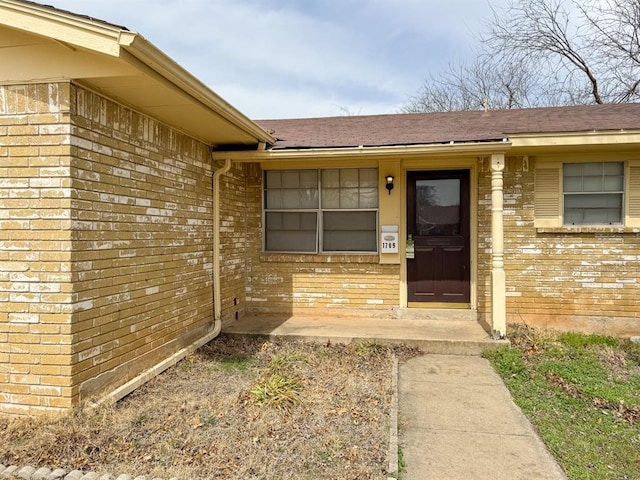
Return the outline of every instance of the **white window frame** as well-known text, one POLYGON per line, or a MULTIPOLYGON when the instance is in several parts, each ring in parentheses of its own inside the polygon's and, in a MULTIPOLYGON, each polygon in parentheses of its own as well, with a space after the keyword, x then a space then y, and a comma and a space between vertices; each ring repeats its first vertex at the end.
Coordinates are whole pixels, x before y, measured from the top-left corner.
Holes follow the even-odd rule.
MULTIPOLYGON (((262 200, 262 252, 272 254, 298 254, 302 255, 313 254, 324 254, 328 255, 339 254, 379 254, 379 194, 378 169, 374 167, 347 167, 345 168, 290 169, 282 170, 265 170, 263 177, 262 200), (375 170, 376 174, 375 193, 377 206, 373 208, 323 208, 322 174, 323 170, 352 170, 375 170), (375 214, 375 224, 374 228, 375 238, 375 249, 371 250, 324 250, 324 214, 328 212, 371 212, 375 214), (289 209, 283 208, 267 208, 267 194, 268 190, 267 179, 268 173, 273 171, 284 172, 312 171, 317 171, 317 181, 318 203, 317 208, 289 209), (267 250, 267 214, 272 212, 291 213, 316 213, 316 233, 315 250, 311 251, 267 250)), ((359 184, 358 189, 364 188, 359 184)))

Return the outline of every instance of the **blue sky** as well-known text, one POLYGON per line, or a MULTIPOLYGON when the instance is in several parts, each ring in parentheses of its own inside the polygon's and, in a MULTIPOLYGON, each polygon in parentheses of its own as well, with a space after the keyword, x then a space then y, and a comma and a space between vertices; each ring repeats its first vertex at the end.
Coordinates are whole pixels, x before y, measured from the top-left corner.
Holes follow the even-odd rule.
MULTIPOLYGON (((122 25, 141 34, 241 111, 253 119, 395 113, 420 86, 425 78, 472 57, 477 42, 473 37, 483 29, 483 21, 491 14, 487 0, 179 0, 120 0, 98 1, 76 0, 47 0, 53 6, 122 25)), ((506 0, 492 0, 491 5, 501 6, 506 0)))

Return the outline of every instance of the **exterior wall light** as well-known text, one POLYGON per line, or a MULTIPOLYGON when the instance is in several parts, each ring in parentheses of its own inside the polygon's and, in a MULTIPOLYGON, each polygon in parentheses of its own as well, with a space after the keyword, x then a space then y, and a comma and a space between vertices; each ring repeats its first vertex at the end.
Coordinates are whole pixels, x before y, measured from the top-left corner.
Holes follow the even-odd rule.
POLYGON ((386 179, 386 184, 385 186, 389 193, 390 196, 391 191, 394 187, 394 176, 392 175, 388 175, 384 178, 386 179))

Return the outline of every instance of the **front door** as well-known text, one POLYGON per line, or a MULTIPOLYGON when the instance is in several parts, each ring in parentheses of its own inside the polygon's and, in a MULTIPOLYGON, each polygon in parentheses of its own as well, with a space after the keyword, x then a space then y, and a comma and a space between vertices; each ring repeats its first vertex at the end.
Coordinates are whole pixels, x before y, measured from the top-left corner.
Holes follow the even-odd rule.
POLYGON ((407 213, 407 234, 411 236, 414 242, 414 259, 407 259, 408 303, 425 303, 470 304, 470 229, 469 170, 459 171, 431 171, 409 172, 407 178, 407 213))

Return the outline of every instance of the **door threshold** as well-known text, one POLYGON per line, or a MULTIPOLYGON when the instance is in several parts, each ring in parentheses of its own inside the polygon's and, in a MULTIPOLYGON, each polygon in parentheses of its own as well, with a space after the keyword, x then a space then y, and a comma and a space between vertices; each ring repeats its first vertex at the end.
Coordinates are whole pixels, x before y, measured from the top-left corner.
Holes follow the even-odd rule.
POLYGON ((436 302, 408 302, 407 307, 410 308, 436 309, 470 309, 472 308, 470 303, 458 303, 436 302))

